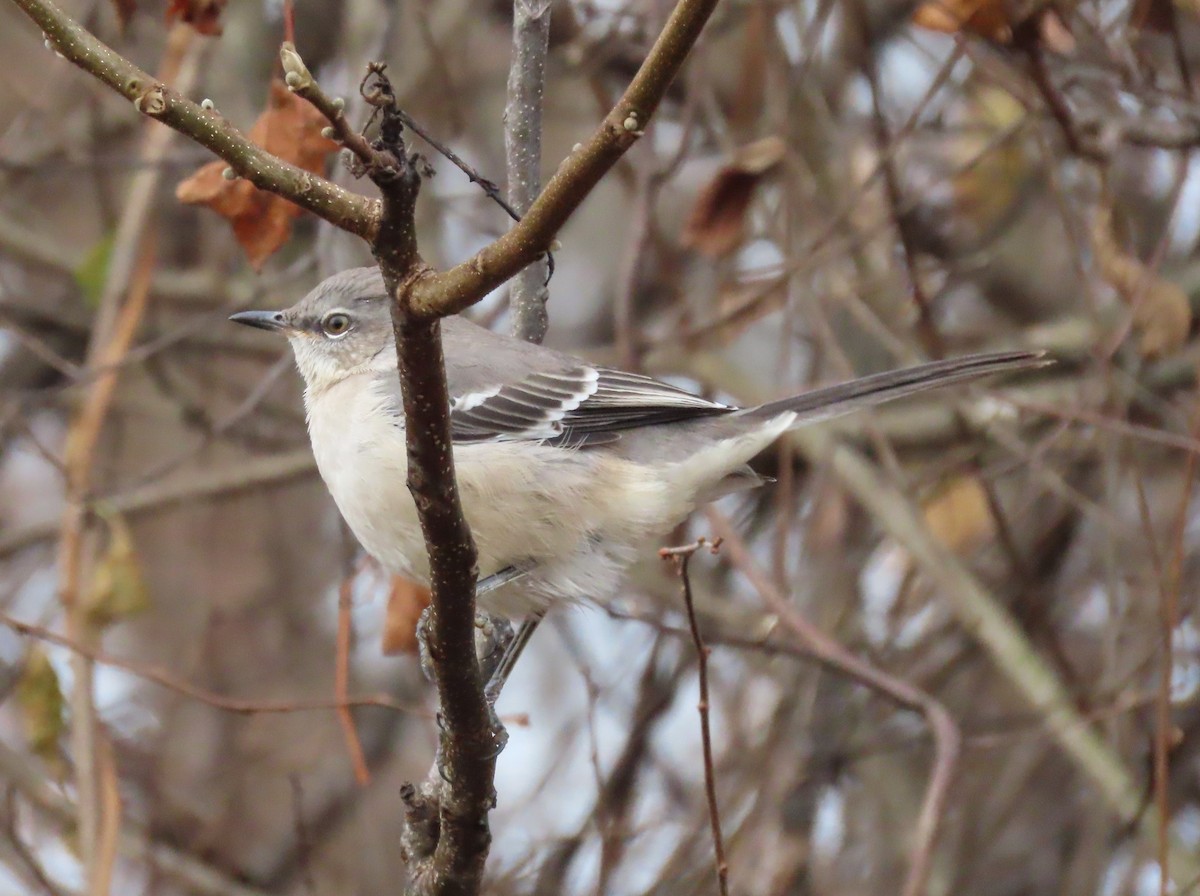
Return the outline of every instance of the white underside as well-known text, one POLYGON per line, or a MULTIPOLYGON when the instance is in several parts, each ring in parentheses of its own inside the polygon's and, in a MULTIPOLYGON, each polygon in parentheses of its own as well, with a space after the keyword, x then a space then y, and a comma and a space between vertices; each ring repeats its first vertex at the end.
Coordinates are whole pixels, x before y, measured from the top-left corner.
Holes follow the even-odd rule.
MULTIPOLYGON (((696 502, 788 428, 793 415, 786 414, 743 436, 713 444, 683 463, 652 467, 621 460, 601 450, 571 451, 529 442, 472 444, 455 447, 456 474, 464 511, 476 541, 481 578, 514 566, 530 573, 480 597, 481 609, 513 617, 543 611, 556 602, 603 601, 618 588, 625 568, 640 554, 654 552, 662 536, 694 509, 696 502)), ((403 429, 386 409, 384 397, 350 379, 307 399, 310 433, 318 468, 344 518, 365 549, 391 571, 428 584, 428 562, 415 507, 406 485, 406 452, 403 429)))

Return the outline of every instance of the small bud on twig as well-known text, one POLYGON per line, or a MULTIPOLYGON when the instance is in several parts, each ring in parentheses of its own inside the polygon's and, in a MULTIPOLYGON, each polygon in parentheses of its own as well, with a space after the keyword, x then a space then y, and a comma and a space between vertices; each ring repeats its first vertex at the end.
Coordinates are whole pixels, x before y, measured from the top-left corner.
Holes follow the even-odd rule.
POLYGON ((312 75, 302 58, 290 42, 284 42, 281 47, 280 52, 281 65, 285 73, 284 81, 288 88, 294 91, 310 87, 315 83, 312 75))

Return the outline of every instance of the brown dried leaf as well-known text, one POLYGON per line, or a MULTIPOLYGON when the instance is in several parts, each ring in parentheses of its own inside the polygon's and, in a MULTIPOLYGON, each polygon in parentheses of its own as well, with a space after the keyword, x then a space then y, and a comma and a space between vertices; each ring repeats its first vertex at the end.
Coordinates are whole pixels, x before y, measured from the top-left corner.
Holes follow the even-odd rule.
POLYGON ((746 214, 755 190, 764 177, 780 163, 786 150, 785 142, 777 137, 769 137, 746 145, 738 150, 731 162, 720 170, 713 179, 700 193, 684 227, 681 242, 684 247, 694 249, 710 257, 719 257, 738 247, 743 239, 746 214))
POLYGON ((1154 359, 1172 353, 1186 342, 1192 323, 1191 307, 1184 290, 1122 248, 1113 234, 1111 212, 1106 209, 1099 213, 1092 229, 1093 249, 1101 275, 1131 307, 1133 328, 1139 334, 1138 348, 1143 357, 1154 359))
POLYGON ((1145 289, 1133 312, 1133 324, 1140 334, 1138 346, 1143 357, 1152 359, 1171 354, 1177 350, 1186 342, 1192 322, 1191 308, 1186 293, 1175 283, 1156 277, 1145 289))
POLYGON ((1037 23, 1039 40, 1044 48, 1061 55, 1067 55, 1073 52, 1076 46, 1076 41, 1065 21, 1057 11, 1052 8, 1047 8, 1040 13, 1037 23))
MULTIPOLYGON (((197 33, 213 36, 219 36, 223 30, 220 16, 228 0, 170 0, 166 12, 166 21, 170 23, 179 20, 191 26, 197 33)), ((115 0, 119 3, 130 0, 115 0)))
POLYGON ((1012 40, 1013 30, 1017 23, 1012 17, 1013 12, 1010 3, 1005 0, 929 0, 917 7, 913 15, 913 23, 921 27, 945 33, 966 32, 1005 44, 1012 40))
POLYGON ((923 514, 930 532, 951 551, 962 554, 994 536, 994 521, 990 511, 986 493, 978 478, 971 476, 961 476, 952 480, 924 505, 923 514))
POLYGON ((973 233, 987 235, 1010 218, 1028 195, 1027 185, 1031 175, 1031 162, 1022 139, 1016 132, 1018 123, 1027 115, 1026 108, 1005 90, 988 86, 977 86, 969 92, 969 125, 946 144, 952 154, 954 172, 951 176, 956 214, 968 222, 973 233))
POLYGON ((404 653, 415 653, 417 649, 416 627, 421 613, 429 604, 431 599, 429 590, 411 581, 398 576, 393 576, 386 609, 382 645, 384 655, 392 655, 404 653))
MULTIPOLYGON (((227 166, 224 162, 215 162, 204 166, 177 186, 176 195, 181 202, 208 206, 230 221, 236 238, 253 266, 257 268, 286 242, 294 220, 302 210, 285 199, 259 189, 243 179, 226 180, 222 174, 227 166)), ((293 94, 280 81, 272 81, 269 106, 248 133, 252 141, 282 159, 313 173, 322 173, 327 155, 337 149, 338 144, 320 135, 326 121, 310 104, 293 94)))

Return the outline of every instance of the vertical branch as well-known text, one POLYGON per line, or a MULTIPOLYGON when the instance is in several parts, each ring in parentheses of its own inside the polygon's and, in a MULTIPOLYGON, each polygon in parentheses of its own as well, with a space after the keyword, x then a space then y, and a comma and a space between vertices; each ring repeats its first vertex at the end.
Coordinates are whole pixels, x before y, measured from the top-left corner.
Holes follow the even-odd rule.
MULTIPOLYGON (((513 50, 508 79, 505 118, 506 167, 509 203, 519 215, 524 215, 540 191, 542 110, 551 13, 549 0, 514 0, 513 50)), ((513 280, 510 287, 510 306, 513 318, 512 335, 538 344, 543 341, 548 325, 546 309, 548 262, 544 254, 521 271, 513 280)))
MULTIPOLYGON (((709 650, 702 638, 696 616, 688 568, 691 557, 705 544, 705 539, 701 538, 689 545, 676 548, 665 548, 660 551, 660 556, 672 559, 681 582, 681 590, 692 638, 697 654, 699 696, 698 709, 700 717, 705 786, 714 851, 719 894, 729 896, 728 865, 725 854, 715 784, 715 774, 711 736, 709 691, 707 675, 709 650)), ((721 543, 719 538, 711 545, 714 554, 721 543)))
POLYGON ((352 610, 354 581, 357 570, 351 570, 339 586, 336 642, 335 677, 335 697, 338 703, 336 712, 353 768, 356 782, 363 787, 370 783, 370 774, 355 724, 352 709, 349 704, 349 667, 353 636, 351 614, 352 610))
MULTIPOLYGON (((77 643, 92 644, 97 636, 84 607, 84 543, 88 516, 87 503, 91 490, 94 455, 112 404, 120 361, 128 352, 147 305, 155 252, 150 224, 153 198, 161 178, 162 161, 175 135, 171 130, 153 128, 146 132, 140 155, 143 166, 135 176, 116 233, 108 271, 88 351, 89 369, 101 370, 87 390, 82 406, 69 427, 65 449, 66 499, 58 552, 59 598, 64 609, 68 636, 77 643)), ((107 892, 104 839, 115 823, 111 794, 102 790, 101 739, 95 712, 92 662, 78 652, 71 657, 72 676, 70 749, 75 769, 78 803, 79 848, 89 893, 107 892)), ((188 90, 198 71, 199 53, 190 28, 181 26, 172 31, 161 66, 161 77, 179 81, 181 89, 188 90)))
MULTIPOLYGON (((94 456, 111 405, 116 382, 116 369, 129 347, 147 303, 154 252, 152 244, 145 245, 129 294, 115 321, 112 339, 97 351, 97 366, 108 369, 91 384, 83 407, 68 429, 66 459, 67 493, 58 554, 59 598, 65 612, 67 636, 76 643, 92 645, 98 635, 88 617, 84 599, 84 540, 88 516, 87 502, 90 491, 94 456)), ((98 781, 99 737, 93 695, 92 661, 79 652, 71 657, 72 676, 70 745, 76 779, 80 856, 92 894, 100 884, 99 853, 104 807, 98 781)))
MULTIPOLYGON (((1155 732, 1153 752, 1154 794, 1159 821, 1158 828, 1158 858, 1160 869, 1160 893, 1166 894, 1171 884, 1170 871, 1170 837, 1171 813, 1169 795, 1169 756, 1173 738, 1173 726, 1171 716, 1172 677, 1174 664, 1174 633, 1179 624, 1179 607, 1183 577, 1183 566, 1187 549, 1185 537, 1197 470, 1196 452, 1188 452, 1185 459, 1182 487, 1173 525, 1174 548, 1164 575, 1160 575, 1160 613, 1162 624, 1162 658, 1159 687, 1155 702, 1155 732)), ((1189 430, 1193 439, 1200 435, 1200 401, 1193 408, 1189 430)), ((1153 549, 1154 543, 1153 530, 1148 530, 1153 549)))

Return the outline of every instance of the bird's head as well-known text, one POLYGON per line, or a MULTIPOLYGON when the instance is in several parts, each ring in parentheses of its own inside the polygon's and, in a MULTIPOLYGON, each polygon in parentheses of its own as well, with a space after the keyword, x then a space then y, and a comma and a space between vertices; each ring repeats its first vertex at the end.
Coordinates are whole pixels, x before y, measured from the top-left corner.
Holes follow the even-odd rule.
POLYGON ((377 370, 395 369, 395 353, 390 309, 382 279, 377 268, 361 268, 343 272, 326 279, 295 305, 279 311, 244 311, 231 315, 230 321, 280 333, 288 337, 299 370, 309 388, 322 390, 355 373, 377 370))

